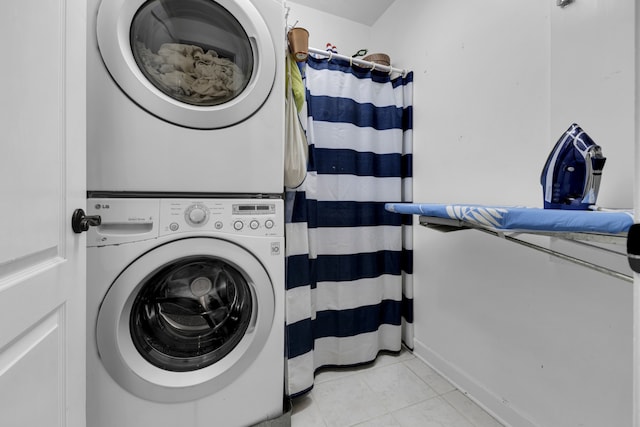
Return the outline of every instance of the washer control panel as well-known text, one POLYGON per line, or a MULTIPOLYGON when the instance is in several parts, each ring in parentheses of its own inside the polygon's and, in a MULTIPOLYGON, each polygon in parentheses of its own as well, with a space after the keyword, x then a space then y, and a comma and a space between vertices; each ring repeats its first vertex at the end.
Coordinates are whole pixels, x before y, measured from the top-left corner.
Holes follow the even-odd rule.
POLYGON ((283 201, 279 199, 204 199, 200 200, 188 199, 161 199, 160 214, 160 234, 164 235, 183 232, 192 232, 197 230, 212 231, 260 236, 284 236, 284 212, 283 201))

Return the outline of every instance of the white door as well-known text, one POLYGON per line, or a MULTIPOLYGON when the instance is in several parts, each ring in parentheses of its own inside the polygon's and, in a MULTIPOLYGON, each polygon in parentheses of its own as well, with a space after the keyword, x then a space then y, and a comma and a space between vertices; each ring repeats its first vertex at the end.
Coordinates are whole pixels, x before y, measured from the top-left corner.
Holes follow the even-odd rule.
POLYGON ((0 102, 0 425, 9 427, 60 426, 79 427, 85 425, 85 236, 71 231, 71 216, 74 209, 85 205, 85 57, 86 4, 84 0, 2 0, 0 4, 0 38, 6 47, 0 68, 1 95, 0 102))

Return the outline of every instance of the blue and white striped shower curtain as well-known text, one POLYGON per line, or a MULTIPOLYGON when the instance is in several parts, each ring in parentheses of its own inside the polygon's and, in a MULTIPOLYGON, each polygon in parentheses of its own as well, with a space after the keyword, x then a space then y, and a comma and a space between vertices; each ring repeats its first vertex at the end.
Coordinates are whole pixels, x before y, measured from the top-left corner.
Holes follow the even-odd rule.
POLYGON ((306 130, 309 147, 309 164, 307 177, 301 186, 287 191, 286 251, 287 255, 286 318, 288 394, 292 396, 299 395, 313 388, 315 370, 324 366, 349 366, 373 361, 380 350, 400 351, 402 342, 413 348, 413 306, 411 217, 390 213, 384 210, 384 202, 411 202, 412 191, 412 73, 392 79, 385 73, 350 66, 348 62, 337 59, 328 60, 309 57, 305 72, 306 99, 308 114, 306 130))

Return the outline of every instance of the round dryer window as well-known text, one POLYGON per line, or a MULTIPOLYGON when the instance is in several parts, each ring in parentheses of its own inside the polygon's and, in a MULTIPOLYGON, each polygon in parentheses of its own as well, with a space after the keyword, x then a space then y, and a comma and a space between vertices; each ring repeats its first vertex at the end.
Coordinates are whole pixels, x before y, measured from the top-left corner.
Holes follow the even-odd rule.
POLYGON ((96 339, 101 362, 113 379, 123 388, 144 399, 162 402, 180 402, 193 400, 215 393, 241 376, 260 354, 272 330, 275 307, 274 289, 268 274, 258 259, 243 247, 221 239, 194 237, 169 242, 150 250, 128 265, 111 285, 100 306, 96 327, 96 339))
POLYGON ((267 99, 273 86, 276 70, 274 46, 269 28, 250 0, 103 0, 98 13, 97 34, 99 49, 109 73, 127 96, 148 112, 174 124, 197 129, 214 129, 233 125, 251 116, 267 99))
POLYGON ((131 46, 134 57, 138 66, 149 81, 165 94, 182 102, 202 106, 210 106, 222 104, 236 97, 246 88, 253 71, 253 55, 250 40, 238 20, 219 4, 208 0, 180 0, 162 1, 155 0, 145 3, 135 15, 131 27, 131 46))

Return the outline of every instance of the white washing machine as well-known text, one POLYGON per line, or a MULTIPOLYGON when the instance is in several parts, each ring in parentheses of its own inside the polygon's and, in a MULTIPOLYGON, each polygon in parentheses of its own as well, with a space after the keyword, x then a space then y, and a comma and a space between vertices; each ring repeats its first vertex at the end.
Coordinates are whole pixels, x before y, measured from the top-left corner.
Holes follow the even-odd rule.
POLYGON ((283 191, 285 26, 283 0, 89 0, 87 66, 87 178, 89 191, 187 192, 245 194, 277 194, 283 191))
POLYGON ((283 202, 279 199, 197 199, 88 198, 88 214, 101 216, 102 224, 88 230, 87 309, 87 414, 89 427, 160 427, 249 426, 283 415, 284 381, 284 232, 283 202))

